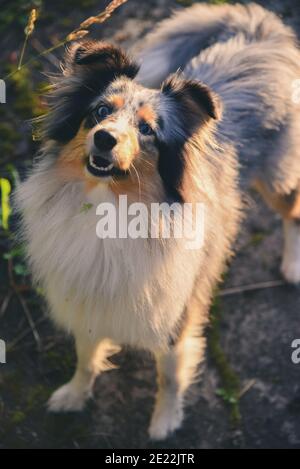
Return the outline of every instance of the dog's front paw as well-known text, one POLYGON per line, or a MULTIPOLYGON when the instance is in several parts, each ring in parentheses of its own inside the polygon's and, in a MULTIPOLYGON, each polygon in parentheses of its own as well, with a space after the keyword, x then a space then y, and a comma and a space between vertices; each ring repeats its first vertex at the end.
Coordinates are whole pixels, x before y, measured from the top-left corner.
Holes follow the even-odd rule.
POLYGON ((156 409, 154 412, 149 430, 149 434, 151 439, 156 441, 163 440, 169 436, 175 431, 180 428, 183 420, 183 410, 181 405, 175 406, 177 405, 166 408, 156 409))
POLYGON ((281 270, 282 274, 286 281, 290 283, 295 285, 299 285, 300 283, 300 262, 298 259, 291 261, 290 259, 287 261, 283 261, 281 268, 281 270))
POLYGON ((54 392, 47 404, 48 411, 57 413, 60 412, 77 412, 82 411, 84 407, 86 402, 91 396, 91 392, 84 392, 77 389, 72 382, 63 386, 54 392))

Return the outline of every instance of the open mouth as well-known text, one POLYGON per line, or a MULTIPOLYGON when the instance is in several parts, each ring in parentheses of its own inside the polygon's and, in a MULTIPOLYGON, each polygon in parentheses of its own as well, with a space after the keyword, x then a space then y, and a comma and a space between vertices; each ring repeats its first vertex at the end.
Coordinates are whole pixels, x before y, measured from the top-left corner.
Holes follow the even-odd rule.
POLYGON ((122 170, 116 167, 106 159, 100 156, 101 155, 96 155, 90 154, 88 158, 87 165, 87 170, 94 176, 101 178, 105 177, 118 176, 123 176, 123 177, 128 175, 128 171, 122 170))

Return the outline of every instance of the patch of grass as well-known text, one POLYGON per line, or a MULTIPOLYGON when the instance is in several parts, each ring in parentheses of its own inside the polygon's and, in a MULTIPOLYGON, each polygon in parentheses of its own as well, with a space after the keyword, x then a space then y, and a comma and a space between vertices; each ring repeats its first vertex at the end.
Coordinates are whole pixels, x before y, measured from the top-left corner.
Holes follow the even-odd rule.
POLYGON ((26 414, 23 412, 19 410, 16 410, 11 414, 10 419, 11 423, 16 425, 21 424, 25 419, 26 421, 26 414))
POLYGON ((75 361, 73 352, 65 350, 63 354, 55 350, 51 350, 46 353, 45 359, 46 357, 47 368, 54 370, 59 370, 63 375, 67 375, 72 373, 74 366, 75 361))
MULTIPOLYGON (((20 70, 14 73, 11 77, 11 86, 12 90, 9 92, 15 96, 13 105, 13 109, 17 114, 20 117, 24 119, 29 119, 40 116, 45 110, 41 100, 39 94, 34 86, 31 71, 25 67, 20 70)), ((8 74, 15 70, 15 66, 10 64, 7 68, 8 74)), ((41 84, 37 86, 40 91, 43 85, 41 84)))
POLYGON ((44 405, 50 397, 52 390, 40 384, 38 385, 30 388, 28 391, 26 398, 26 405, 25 409, 26 413, 33 411, 42 405, 44 405))
MULTIPOLYGON (((12 152, 13 151, 16 144, 20 139, 20 135, 17 131, 16 127, 13 123, 8 121, 4 122, 4 113, 1 113, 0 115, 3 120, 0 124, 0 145, 1 155, 12 152)), ((1 161, 1 156, 0 158, 0 163, 1 161)))
POLYGON ((221 388, 217 390, 217 395, 222 398, 230 410, 230 419, 233 426, 238 427, 241 422, 241 416, 239 404, 241 388, 239 378, 238 376, 231 366, 229 361, 221 345, 221 303, 219 298, 217 296, 211 309, 211 326, 208 335, 208 344, 209 350, 219 375, 221 382, 221 388))
POLYGON ((13 401, 18 402, 21 400, 22 396, 23 383, 20 375, 19 372, 15 371, 16 372, 12 372, 4 374, 2 378, 1 385, 1 394, 4 393, 12 399, 13 401))
POLYGON ((40 408, 48 399, 52 391, 53 390, 42 384, 39 384, 35 386, 28 386, 23 382, 21 374, 17 371, 3 374, 1 381, 1 390, 4 395, 4 403, 6 400, 10 402, 10 408, 6 406, 3 406, 6 411, 4 416, 6 421, 6 424, 10 426, 23 423, 31 413, 40 408))

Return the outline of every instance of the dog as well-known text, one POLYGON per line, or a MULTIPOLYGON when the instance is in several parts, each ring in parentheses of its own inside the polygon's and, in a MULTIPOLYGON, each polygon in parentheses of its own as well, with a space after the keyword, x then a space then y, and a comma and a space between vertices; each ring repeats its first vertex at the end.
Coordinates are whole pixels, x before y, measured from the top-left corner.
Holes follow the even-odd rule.
POLYGON ((273 14, 257 6, 218 6, 198 5, 182 11, 162 23, 148 38, 140 68, 122 49, 103 42, 83 40, 67 49, 62 74, 54 80, 48 112, 42 123, 42 147, 29 178, 17 188, 15 200, 22 217, 22 232, 34 281, 44 289, 51 316, 57 325, 74 335, 78 359, 77 370, 72 380, 53 394, 48 403, 49 411, 81 411, 91 394, 96 377, 112 366, 108 359, 124 345, 149 351, 156 357, 158 375, 158 390, 149 432, 151 439, 163 440, 182 425, 185 393, 199 374, 199 366, 205 357, 205 334, 212 297, 232 251, 241 221, 243 206, 242 199, 246 184, 255 186, 284 219, 286 235, 283 271, 287 279, 295 283, 300 282, 300 199, 299 195, 300 165, 298 119, 300 111, 291 100, 292 82, 300 76, 300 56, 293 33, 273 14), (130 204, 141 202, 148 208, 154 203, 171 205, 202 204, 205 208, 205 225, 203 246, 192 250, 186 249, 186 237, 163 239, 160 222, 157 238, 100 238, 96 236, 97 206, 107 204, 118 207, 121 196, 126 195, 130 204))

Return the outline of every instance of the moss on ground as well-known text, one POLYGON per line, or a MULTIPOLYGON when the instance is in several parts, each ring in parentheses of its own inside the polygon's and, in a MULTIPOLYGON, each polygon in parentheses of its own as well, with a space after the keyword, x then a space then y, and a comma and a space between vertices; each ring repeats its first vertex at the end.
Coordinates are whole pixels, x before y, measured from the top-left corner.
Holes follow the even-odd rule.
POLYGON ((221 301, 217 296, 211 309, 211 326, 208 335, 208 342, 209 350, 221 381, 221 388, 217 390, 217 395, 222 398, 230 410, 230 419, 233 426, 238 427, 241 422, 241 416, 239 403, 241 390, 239 378, 237 374, 232 368, 229 360, 222 347, 221 340, 221 301))

